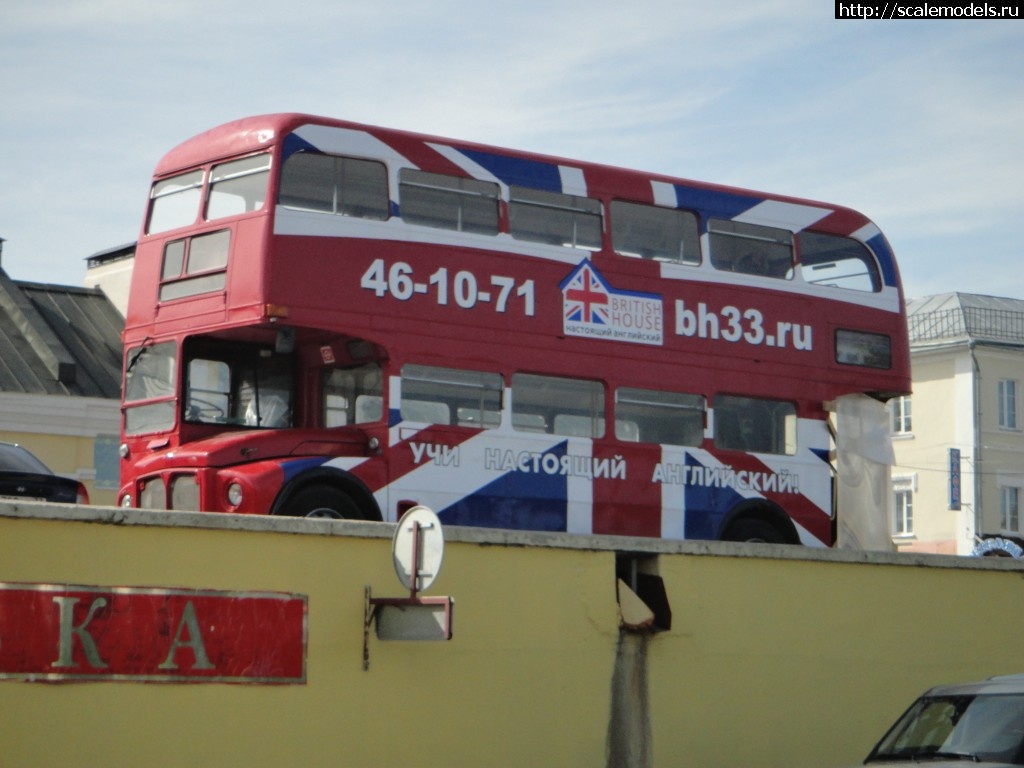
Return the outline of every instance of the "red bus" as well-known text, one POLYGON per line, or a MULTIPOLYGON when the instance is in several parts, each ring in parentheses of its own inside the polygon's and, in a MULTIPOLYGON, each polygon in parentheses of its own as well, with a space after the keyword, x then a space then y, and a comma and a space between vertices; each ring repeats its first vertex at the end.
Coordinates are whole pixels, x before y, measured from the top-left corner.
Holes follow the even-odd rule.
POLYGON ((893 253, 879 229, 859 213, 839 206, 299 114, 245 118, 210 130, 169 151, 156 169, 135 260, 126 326, 121 504, 146 508, 395 521, 411 505, 426 504, 448 524, 615 535, 834 544, 836 447, 829 414, 848 397, 879 401, 910 391, 909 356, 902 290, 893 253))

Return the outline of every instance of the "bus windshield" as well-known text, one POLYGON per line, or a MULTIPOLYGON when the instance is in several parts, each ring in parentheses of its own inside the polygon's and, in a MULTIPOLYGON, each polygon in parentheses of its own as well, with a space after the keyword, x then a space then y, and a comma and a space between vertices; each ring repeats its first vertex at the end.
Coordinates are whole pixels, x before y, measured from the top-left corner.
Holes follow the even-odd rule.
POLYGON ((184 417, 187 422, 265 428, 284 428, 292 425, 292 376, 293 362, 290 355, 277 353, 270 347, 229 344, 195 345, 186 355, 185 408, 184 417))

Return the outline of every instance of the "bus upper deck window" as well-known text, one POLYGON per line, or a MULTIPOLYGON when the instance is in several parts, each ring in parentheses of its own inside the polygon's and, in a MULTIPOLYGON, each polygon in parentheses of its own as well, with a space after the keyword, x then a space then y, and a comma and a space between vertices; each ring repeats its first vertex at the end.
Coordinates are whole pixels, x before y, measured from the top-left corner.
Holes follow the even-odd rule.
POLYGON ((469 178, 430 173, 413 169, 400 169, 400 211, 403 219, 411 223, 440 228, 490 235, 498 234, 499 212, 498 208, 499 188, 495 183, 469 178))
POLYGON ((265 202, 270 165, 270 155, 265 153, 214 166, 211 176, 211 186, 206 216, 210 220, 261 210, 265 202))
POLYGON ((717 270, 785 279, 792 277, 793 259, 792 235, 788 230, 743 222, 720 219, 709 219, 708 226, 711 263, 717 270))
POLYGON ((204 172, 198 170, 156 182, 151 189, 151 205, 147 227, 147 234, 154 234, 190 225, 195 222, 199 212, 204 172))
POLYGON ((280 185, 279 203, 287 208, 379 220, 387 220, 390 207, 388 193, 386 168, 383 163, 355 158, 327 155, 310 152, 295 152, 284 162, 280 185))
POLYGON ((574 248, 597 250, 601 248, 602 232, 601 201, 580 196, 522 187, 510 187, 509 215, 511 235, 517 239, 574 248))
POLYGON ((623 255, 668 262, 696 265, 700 263, 698 226, 696 216, 687 211, 615 200, 610 206, 613 247, 616 252, 623 255))
POLYGON ((881 291, 881 281, 877 264, 872 254, 863 244, 848 237, 805 231, 798 235, 802 278, 810 284, 870 292, 881 291))

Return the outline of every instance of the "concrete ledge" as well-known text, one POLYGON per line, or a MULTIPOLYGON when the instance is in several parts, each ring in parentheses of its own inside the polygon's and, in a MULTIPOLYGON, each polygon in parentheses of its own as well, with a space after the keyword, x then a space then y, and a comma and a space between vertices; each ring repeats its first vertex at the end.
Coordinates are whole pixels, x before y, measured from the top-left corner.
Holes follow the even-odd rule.
MULTIPOLYGON (((1024 572, 1024 560, 995 557, 984 558, 918 553, 896 553, 814 548, 773 544, 745 544, 730 542, 694 540, 688 541, 481 528, 448 525, 445 529, 445 541, 478 544, 483 546, 528 547, 593 551, 608 551, 641 555, 680 555, 772 559, 828 563, 865 564, 954 569, 1024 572)), ((168 512, 112 507, 67 505, 42 502, 0 501, 0 518, 28 519, 131 526, 184 528, 357 538, 392 538, 396 524, 362 521, 340 521, 218 513, 168 512)))

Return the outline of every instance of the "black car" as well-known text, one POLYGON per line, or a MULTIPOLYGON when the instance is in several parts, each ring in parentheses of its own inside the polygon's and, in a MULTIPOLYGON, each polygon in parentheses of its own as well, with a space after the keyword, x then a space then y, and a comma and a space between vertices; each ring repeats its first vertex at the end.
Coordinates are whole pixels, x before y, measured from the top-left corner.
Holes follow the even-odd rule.
POLYGON ((81 482, 54 474, 47 466, 22 446, 9 443, 0 443, 0 500, 35 500, 88 505, 89 501, 87 490, 81 482))

